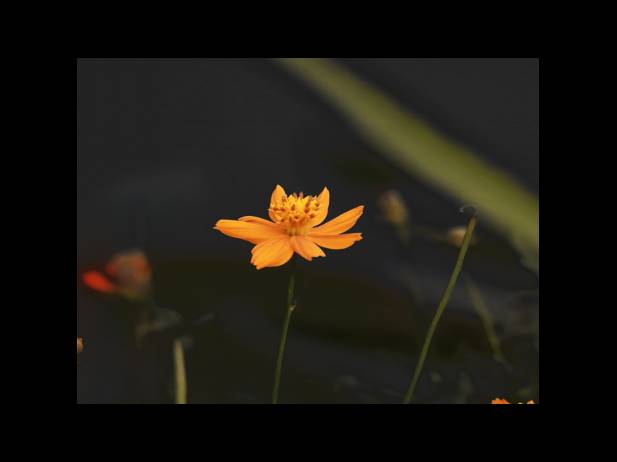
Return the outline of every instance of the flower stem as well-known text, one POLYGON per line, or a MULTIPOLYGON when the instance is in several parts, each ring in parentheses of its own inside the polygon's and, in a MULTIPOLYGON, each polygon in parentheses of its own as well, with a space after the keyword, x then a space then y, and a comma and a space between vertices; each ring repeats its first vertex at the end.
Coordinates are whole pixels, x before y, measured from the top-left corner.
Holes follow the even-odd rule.
POLYGON ((463 242, 458 254, 455 266, 437 309, 426 336, 414 374, 404 399, 404 404, 408 404, 411 402, 418 380, 420 376, 428 353, 432 338, 442 315, 448 302, 462 268, 463 262, 471 241, 471 238, 477 222, 477 212, 474 211, 468 222, 463 242))
POLYGON ((464 274, 464 278, 467 290, 473 306, 481 320, 489 343, 493 352, 493 358, 510 370, 510 367, 501 349, 500 341, 495 329, 490 313, 480 291, 474 283, 470 275, 468 274, 464 274))
POLYGON ((288 331, 289 326, 292 314, 296 305, 294 302, 295 278, 295 269, 294 267, 289 281, 288 290, 288 294, 286 315, 280 340, 277 358, 275 376, 272 397, 272 404, 277 404, 278 400, 280 384, 280 379, 288 331))
POLYGON ((181 339, 175 339, 173 344, 174 350, 174 359, 175 381, 175 404, 187 404, 187 389, 186 372, 184 354, 184 350, 181 339))

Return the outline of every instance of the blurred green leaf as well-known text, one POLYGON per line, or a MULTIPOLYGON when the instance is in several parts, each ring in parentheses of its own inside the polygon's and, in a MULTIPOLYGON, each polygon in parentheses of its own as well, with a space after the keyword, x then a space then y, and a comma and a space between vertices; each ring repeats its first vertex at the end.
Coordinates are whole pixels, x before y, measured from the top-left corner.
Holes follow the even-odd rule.
POLYGON ((410 173, 439 188, 463 203, 475 206, 481 217, 506 236, 521 253, 527 266, 537 270, 537 258, 539 242, 538 218, 539 204, 537 197, 526 190, 514 179, 499 169, 489 165, 469 150, 453 142, 379 91, 359 79, 337 64, 326 60, 302 58, 293 59, 285 58, 276 61, 315 88, 354 123, 361 134, 384 155, 410 173))
POLYGON ((160 332, 179 326, 182 321, 182 317, 175 311, 164 308, 155 305, 153 311, 154 317, 147 322, 139 323, 136 327, 136 335, 138 343, 142 341, 145 336, 155 333, 160 332))

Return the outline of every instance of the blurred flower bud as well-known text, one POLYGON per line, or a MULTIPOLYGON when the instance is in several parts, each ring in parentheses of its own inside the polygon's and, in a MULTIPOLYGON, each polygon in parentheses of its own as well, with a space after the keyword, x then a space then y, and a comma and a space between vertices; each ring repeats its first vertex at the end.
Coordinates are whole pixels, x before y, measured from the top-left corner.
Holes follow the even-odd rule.
POLYGON ((147 293, 150 288, 152 273, 151 267, 144 253, 140 251, 131 251, 114 256, 106 267, 106 272, 111 276, 116 279, 117 283, 122 289, 136 295, 147 293))
POLYGON ((379 199, 379 205, 383 213, 385 219, 392 224, 396 226, 401 226, 407 224, 409 217, 408 209, 402 197, 398 191, 394 190, 389 190, 382 194, 379 199))
POLYGON ((78 337, 77 340, 77 354, 81 353, 83 350, 83 339, 78 337))
MULTIPOLYGON (((446 237, 446 242, 451 245, 459 248, 462 246, 466 232, 466 227, 461 226, 452 228, 447 232, 446 237)), ((476 239, 473 235, 471 240, 470 245, 473 245, 477 243, 476 239)))
POLYGON ((104 273, 97 271, 90 271, 83 274, 82 279, 87 286, 96 291, 106 293, 116 293, 130 299, 142 300, 148 297, 151 286, 152 272, 150 264, 143 252, 136 250, 118 254, 113 257, 110 262, 106 265, 104 273))

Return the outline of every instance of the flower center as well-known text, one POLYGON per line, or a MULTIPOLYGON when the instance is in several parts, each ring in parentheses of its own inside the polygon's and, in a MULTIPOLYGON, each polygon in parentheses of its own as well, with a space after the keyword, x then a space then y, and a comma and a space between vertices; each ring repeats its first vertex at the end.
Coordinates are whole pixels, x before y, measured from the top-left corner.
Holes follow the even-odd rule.
POLYGON ((273 221, 286 227, 288 234, 293 235, 304 235, 311 227, 311 222, 319 209, 320 205, 317 198, 313 196, 306 196, 301 192, 298 194, 295 193, 289 196, 283 195, 280 200, 270 203, 269 214, 273 221))

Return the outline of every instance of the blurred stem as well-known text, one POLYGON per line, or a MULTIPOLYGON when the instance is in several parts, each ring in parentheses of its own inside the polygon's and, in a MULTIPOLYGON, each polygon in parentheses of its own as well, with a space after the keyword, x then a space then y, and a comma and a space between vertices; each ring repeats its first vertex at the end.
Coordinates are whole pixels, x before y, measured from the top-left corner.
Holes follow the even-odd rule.
POLYGON ((430 227, 415 225, 414 228, 414 234, 421 237, 437 242, 445 242, 446 240, 444 233, 430 227))
POLYGON ((408 246, 410 244, 411 236, 411 228, 408 222, 404 222, 395 226, 396 231, 399 238, 401 242, 404 246, 408 246))
POLYGON ((277 404, 278 400, 280 384, 280 379, 288 331, 289 326, 292 314, 296 306, 293 299, 294 298, 295 284, 295 259, 294 261, 292 271, 288 287, 288 294, 286 316, 284 321, 283 328, 278 351, 272 399, 272 404, 277 404))
POLYGON ((139 349, 141 348, 143 339, 143 332, 148 324, 151 316, 150 317, 154 305, 149 301, 143 304, 139 308, 139 313, 137 323, 135 327, 134 338, 136 347, 139 349))
POLYGON ((511 369, 501 349, 499 337, 497 336, 492 319, 492 318, 480 291, 473 281, 469 274, 465 274, 464 276, 466 288, 473 306, 481 320, 495 360, 502 364, 507 368, 511 369))
POLYGON ((173 344, 174 350, 174 360, 175 382, 175 404, 187 404, 187 384, 184 351, 181 339, 175 339, 173 344))
POLYGON ((157 307, 156 302, 150 290, 149 290, 133 300, 139 302, 139 313, 137 322, 134 333, 136 348, 141 348, 145 330, 150 322, 157 307))
POLYGON ((454 269, 451 275, 447 286, 442 296, 436 312, 428 330, 413 377, 404 398, 404 404, 408 404, 411 402, 417 383, 422 371, 430 346, 432 339, 440 319, 446 307, 452 292, 455 286, 463 264, 477 221, 477 212, 474 212, 468 222, 464 239, 458 255, 454 269))

